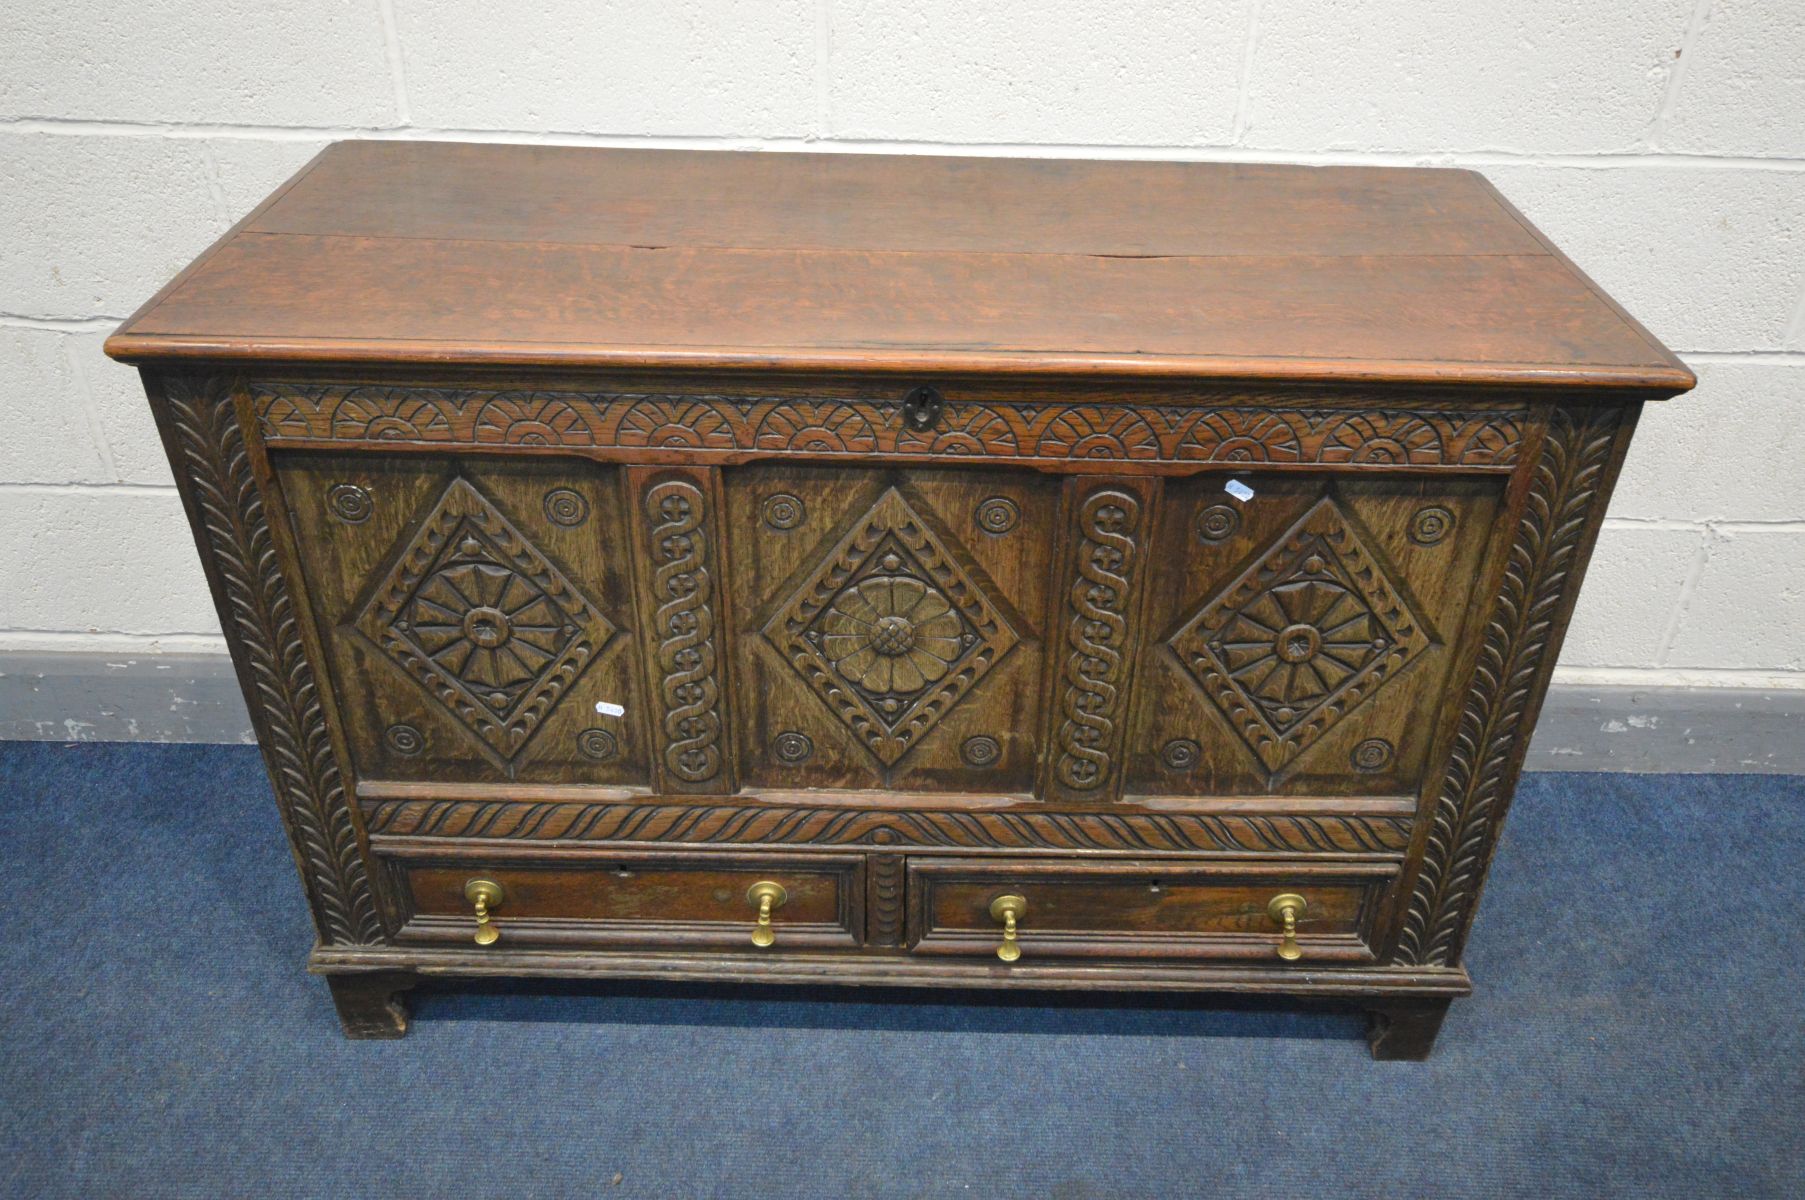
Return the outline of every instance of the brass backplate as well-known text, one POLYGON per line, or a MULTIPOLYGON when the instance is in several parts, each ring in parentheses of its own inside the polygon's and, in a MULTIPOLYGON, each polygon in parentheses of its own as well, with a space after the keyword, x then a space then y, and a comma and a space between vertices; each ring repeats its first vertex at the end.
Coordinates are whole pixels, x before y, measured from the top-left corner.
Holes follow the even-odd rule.
POLYGON ((761 881, 752 885, 747 892, 747 900, 755 908, 759 908, 768 896, 770 899, 770 906, 774 910, 783 906, 787 899, 787 891, 782 885, 771 881, 761 881))
POLYGON ((1272 898, 1268 906, 1269 917, 1282 925, 1288 913, 1294 916, 1300 916, 1307 910, 1307 902, 1303 896, 1295 893, 1283 893, 1272 898))
POLYGON ((465 883, 464 894, 467 901, 474 905, 480 900, 491 910, 500 907, 505 898, 505 891, 500 883, 484 878, 474 878, 465 883))

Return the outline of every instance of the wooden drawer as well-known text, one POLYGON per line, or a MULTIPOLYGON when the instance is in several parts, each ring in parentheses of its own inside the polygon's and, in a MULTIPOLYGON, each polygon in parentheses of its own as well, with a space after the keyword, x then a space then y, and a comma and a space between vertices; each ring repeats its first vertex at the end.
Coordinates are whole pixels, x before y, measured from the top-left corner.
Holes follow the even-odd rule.
POLYGON ((858 856, 786 856, 628 851, 527 856, 494 849, 425 847, 394 853, 386 861, 406 917, 398 941, 472 946, 477 923, 465 890, 471 880, 486 879, 500 885, 504 896, 492 915, 499 936, 492 949, 574 945, 710 947, 776 954, 788 948, 853 947, 863 940, 863 860, 858 856), (764 881, 780 884, 786 897, 772 912, 773 946, 762 949, 752 943, 757 906, 747 898, 752 885, 764 881))
POLYGON ((1373 962, 1370 940, 1375 914, 1397 868, 1389 864, 1284 864, 1052 861, 1012 864, 976 859, 911 859, 907 871, 910 949, 920 954, 995 955, 1003 930, 990 908, 1000 896, 1017 895, 1028 901, 1018 929, 1021 958, 1061 957, 1225 959, 1269 961, 1276 967, 1325 962, 1373 962), (1267 908, 1275 897, 1289 893, 1303 896, 1307 905, 1296 926, 1301 955, 1292 965, 1278 957, 1282 929, 1267 908))

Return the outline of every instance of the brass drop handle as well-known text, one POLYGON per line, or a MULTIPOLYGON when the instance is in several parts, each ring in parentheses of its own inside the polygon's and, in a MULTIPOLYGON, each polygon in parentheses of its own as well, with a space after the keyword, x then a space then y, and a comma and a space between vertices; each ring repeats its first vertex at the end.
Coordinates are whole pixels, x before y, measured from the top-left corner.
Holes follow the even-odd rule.
POLYGON ((473 905, 476 924, 474 940, 477 945, 486 946, 494 944, 499 938, 499 931, 491 919, 492 910, 501 906, 506 895, 500 883, 487 879, 476 878, 468 881, 464 889, 465 898, 473 905))
POLYGON ((772 921, 772 910, 783 906, 787 899, 787 892, 780 884, 770 881, 760 881, 751 886, 747 893, 747 902, 757 909, 757 918, 751 940, 754 945, 762 948, 774 945, 775 937, 772 921))
POLYGON ((1020 958, 1021 952, 1018 940, 1018 919, 1026 913, 1027 899, 1019 894, 1008 894, 995 898, 989 908, 990 917, 1003 923, 1003 940, 996 952, 998 958, 1005 962, 1013 962, 1020 958))
POLYGON ((1307 908, 1307 903, 1303 896, 1293 893, 1285 893, 1274 897, 1269 903, 1267 912, 1271 918, 1282 925, 1283 931, 1277 954, 1283 960, 1294 961, 1302 957, 1302 950, 1297 940, 1297 919, 1307 908))

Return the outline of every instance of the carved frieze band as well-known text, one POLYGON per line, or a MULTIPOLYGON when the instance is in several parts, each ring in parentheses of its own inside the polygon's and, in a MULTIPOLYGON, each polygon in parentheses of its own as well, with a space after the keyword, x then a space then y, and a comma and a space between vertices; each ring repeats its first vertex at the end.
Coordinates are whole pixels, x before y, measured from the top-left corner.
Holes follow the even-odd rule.
POLYGON ((717 577, 712 560, 709 524, 714 520, 705 490, 690 478, 662 478, 645 487, 642 497, 650 571, 651 626, 655 639, 655 680, 661 712, 662 759, 666 770, 681 783, 703 784, 720 776, 723 761, 719 647, 716 626, 717 577))
POLYGON ((602 450, 674 449, 700 458, 780 452, 813 456, 864 455, 1197 463, 1401 465, 1414 468, 1509 469, 1518 459, 1527 414, 1521 407, 1479 410, 1433 407, 1288 407, 1280 396, 1227 396, 1219 406, 1110 405, 949 400, 935 429, 914 431, 901 418, 901 405, 871 401, 323 384, 253 383, 253 403, 267 443, 457 446, 531 446, 602 450))
POLYGON ((366 825, 372 835, 392 836, 703 844, 867 845, 902 851, 910 848, 1088 850, 1148 852, 1265 852, 1295 854, 1403 854, 1411 838, 1411 817, 1374 815, 1293 815, 1011 811, 862 810, 733 804, 705 805, 662 802, 583 803, 579 802, 389 800, 365 803, 366 825))
POLYGON ((165 440, 206 556, 216 575, 219 614, 232 646, 274 787, 303 872, 320 937, 329 944, 369 945, 385 941, 383 925, 373 897, 346 790, 329 739, 314 671, 305 654, 296 607, 278 565, 266 512, 225 380, 170 377, 163 379, 161 413, 165 440))
POLYGON ((1141 498, 1125 490, 1101 487, 1084 498, 1078 508, 1075 552, 1064 620, 1066 648, 1058 688, 1062 713, 1056 735, 1057 756, 1052 771, 1057 784, 1071 794, 1098 794, 1116 768, 1133 630, 1129 619, 1137 607, 1137 582, 1144 572, 1141 536, 1146 508, 1141 498))
POLYGON ((1623 412, 1615 407, 1555 410, 1510 551, 1495 609, 1485 629, 1478 663, 1460 716, 1450 762, 1438 792, 1421 869, 1402 922, 1394 956, 1400 963, 1443 966, 1457 962, 1503 813, 1515 784, 1532 718, 1547 683, 1589 535, 1602 518, 1623 412))

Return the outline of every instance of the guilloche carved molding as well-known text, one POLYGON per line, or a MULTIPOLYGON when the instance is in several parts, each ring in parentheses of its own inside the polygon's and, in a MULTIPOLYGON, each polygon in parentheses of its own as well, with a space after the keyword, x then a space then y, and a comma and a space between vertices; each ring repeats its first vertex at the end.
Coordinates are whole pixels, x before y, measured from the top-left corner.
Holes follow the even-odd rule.
POLYGON ((1127 690, 1127 656, 1136 633, 1130 626, 1139 581, 1145 574, 1142 545, 1144 502, 1137 494, 1106 486, 1088 494, 1078 507, 1076 548, 1065 616, 1066 652, 1061 665, 1061 711, 1056 737, 1058 755, 1052 770, 1057 782, 1072 793, 1094 793, 1118 770, 1120 731, 1127 690))
POLYGON ((562 842, 871 846, 886 849, 1020 849, 1161 852, 1403 855, 1409 844, 1413 822, 1411 816, 1229 813, 1224 814, 942 810, 884 810, 735 803, 702 804, 667 801, 596 802, 449 800, 366 800, 365 821, 372 836, 493 839, 562 842))
POLYGON ((711 561, 710 504, 702 488, 689 478, 665 478, 651 484, 642 495, 643 516, 647 524, 651 578, 648 586, 655 609, 652 618, 657 689, 661 705, 660 724, 663 761, 668 772, 685 783, 700 784, 717 778, 722 768, 719 655, 715 626, 716 574, 711 561))

